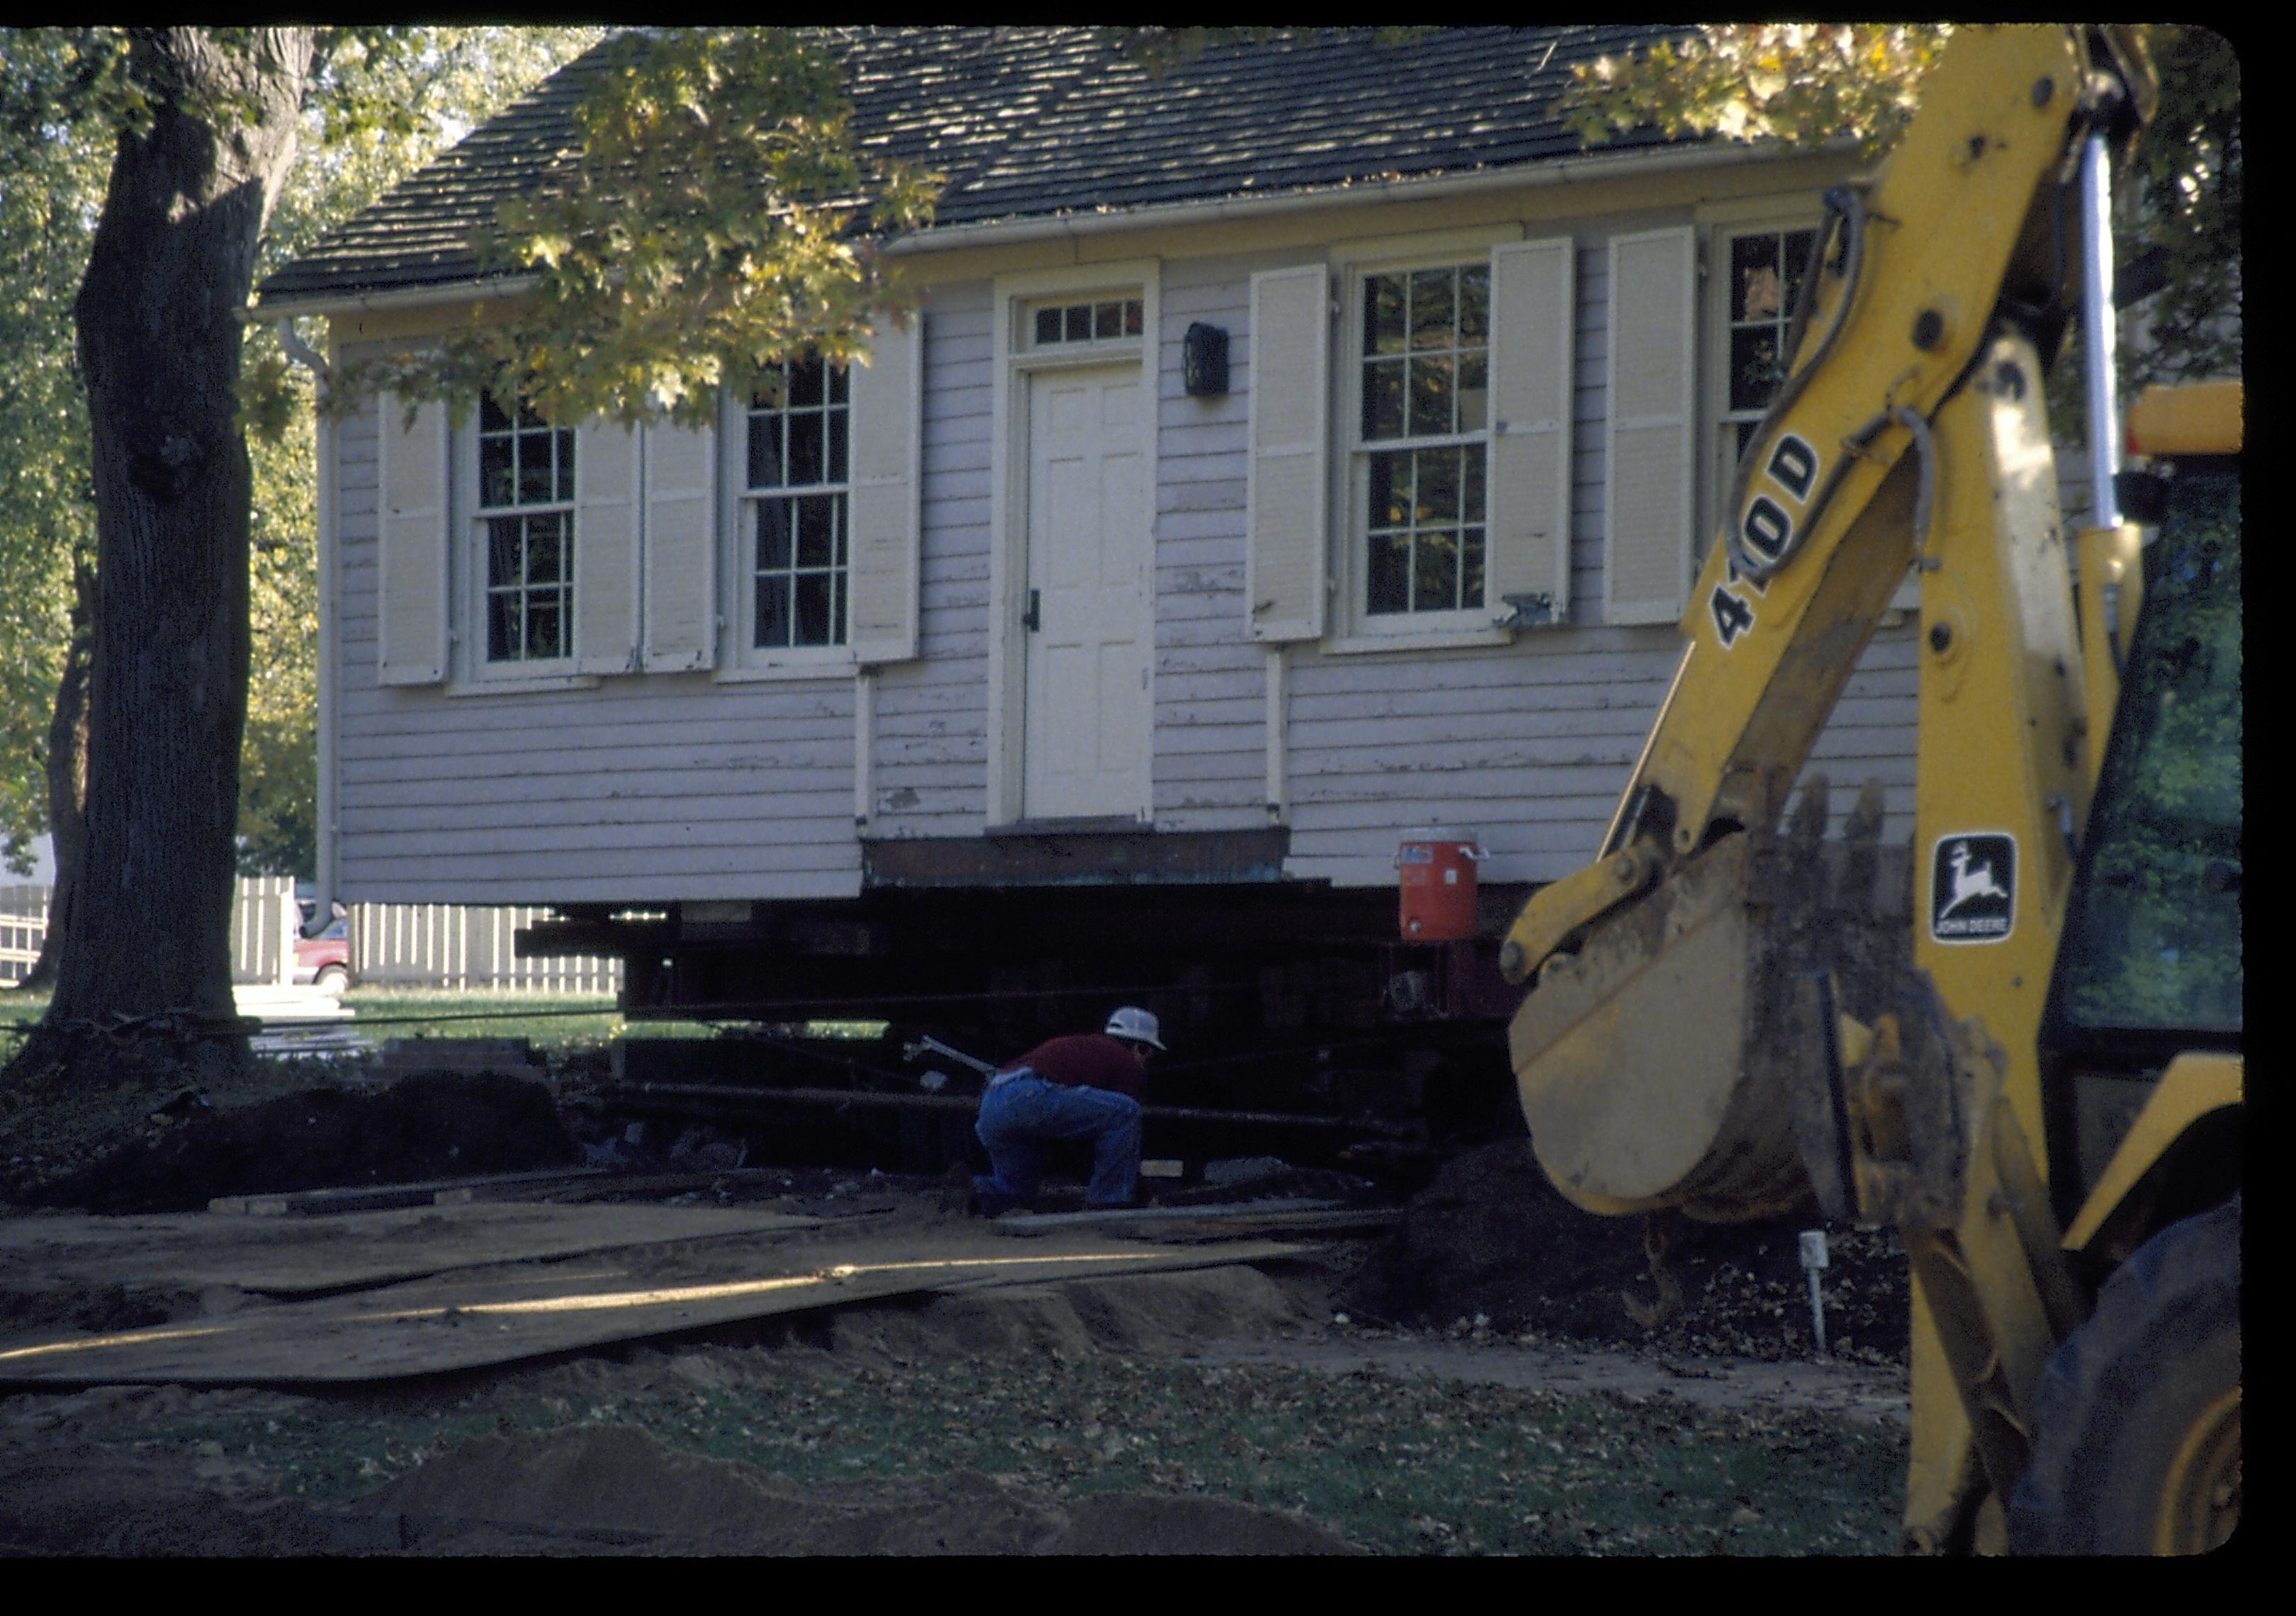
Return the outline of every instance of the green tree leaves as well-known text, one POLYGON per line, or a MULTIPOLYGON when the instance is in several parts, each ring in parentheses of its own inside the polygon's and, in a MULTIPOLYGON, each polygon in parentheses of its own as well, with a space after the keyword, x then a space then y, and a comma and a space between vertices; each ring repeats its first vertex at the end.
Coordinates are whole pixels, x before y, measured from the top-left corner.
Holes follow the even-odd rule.
POLYGON ((811 350, 838 362, 865 354, 874 331, 903 306, 866 234, 916 227, 929 220, 937 177, 855 146, 839 70, 820 45, 796 29, 647 29, 609 45, 578 110, 578 143, 537 192, 504 205, 481 246, 488 266, 534 277, 504 319, 448 337, 439 349, 395 354, 344 376, 339 393, 344 406, 374 386, 413 398, 470 399, 482 390, 519 394, 558 422, 602 414, 631 422, 660 413, 691 424, 709 418, 720 388, 738 395, 771 390, 783 359, 811 350))

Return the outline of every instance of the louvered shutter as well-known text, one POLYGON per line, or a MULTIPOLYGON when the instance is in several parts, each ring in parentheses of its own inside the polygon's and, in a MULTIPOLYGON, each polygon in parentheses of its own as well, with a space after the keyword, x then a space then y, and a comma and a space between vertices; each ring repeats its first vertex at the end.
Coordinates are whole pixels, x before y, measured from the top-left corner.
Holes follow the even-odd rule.
POLYGON ((693 431, 658 422, 645 428, 644 664, 648 671, 670 672, 708 669, 714 663, 717 539, 716 431, 708 426, 693 431))
POLYGON ((1327 271, 1317 266, 1256 274, 1251 280, 1249 373, 1250 447, 1247 479, 1247 590, 1251 638, 1267 642, 1316 639, 1324 633, 1327 542, 1330 347, 1327 271))
POLYGON ((923 316, 920 313, 903 329, 880 331, 866 364, 850 367, 849 425, 851 482, 849 498, 849 637, 857 663, 870 664, 911 660, 918 654, 919 576, 923 316))
POLYGON ((448 422, 443 405, 420 405, 410 426, 402 400, 386 394, 380 398, 379 636, 381 683, 387 685, 424 685, 442 682, 447 672, 448 422))
POLYGON ((621 674, 636 668, 640 508, 638 500, 639 434, 636 429, 601 421, 586 423, 577 431, 574 603, 576 669, 584 674, 621 674))
POLYGON ((1488 603, 1497 616, 1509 595, 1548 595, 1553 623, 1567 622, 1570 599, 1575 246, 1569 237, 1499 245, 1492 254, 1490 427, 1488 465, 1488 603))
POLYGON ((1690 578, 1694 510, 1695 239, 1685 227, 1618 236, 1611 242, 1606 503, 1605 617, 1615 623, 1673 621, 1684 609, 1690 578))

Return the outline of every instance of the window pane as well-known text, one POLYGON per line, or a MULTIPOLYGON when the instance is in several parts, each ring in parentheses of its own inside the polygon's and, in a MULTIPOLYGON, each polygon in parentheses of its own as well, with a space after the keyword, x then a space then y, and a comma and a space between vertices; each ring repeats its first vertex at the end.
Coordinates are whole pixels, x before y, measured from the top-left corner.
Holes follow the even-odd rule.
POLYGON ((1422 531, 1415 536, 1414 594, 1413 609, 1416 611, 1441 611, 1453 609, 1457 603, 1457 543, 1455 530, 1422 531))
POLYGON ((1403 382, 1405 362, 1399 360, 1369 364, 1365 366, 1363 408, 1363 436, 1367 441, 1399 438, 1404 432, 1403 382))
POLYGON ((1404 535, 1378 535, 1370 539, 1367 585, 1367 611, 1372 614, 1398 613, 1409 611, 1409 537, 1404 535))
POLYGON ((822 403, 823 378, 821 363, 816 358, 792 363, 788 367, 787 407, 794 409, 817 406, 822 403))
POLYGON ((1462 515, 1468 523, 1481 523, 1485 518, 1485 450, 1482 445, 1470 445, 1459 449, 1462 467, 1462 515))
POLYGON ((822 568, 834 563, 835 496, 814 496, 794 501, 797 508, 796 564, 802 568, 822 568))
POLYGON ((1484 546, 1484 529, 1472 527, 1463 530, 1461 537, 1461 605, 1465 608, 1480 608, 1485 604, 1484 546))
POLYGON ((1058 342, 1061 339, 1062 328, 1061 312, 1056 307, 1036 310, 1034 339, 1039 344, 1058 342))
POLYGON ((1401 276, 1385 275, 1367 278, 1365 283, 1365 354, 1382 355, 1402 352, 1405 345, 1404 307, 1404 282, 1401 276))
POLYGON ((769 414, 751 414, 748 422, 748 485, 753 488, 777 488, 785 482, 781 451, 781 417, 769 414))
POLYGON ((791 502, 784 500, 760 501, 757 506, 757 566, 758 570, 786 570, 792 562, 791 502))
POLYGON ((1804 230, 1787 234, 1784 239, 1784 293, 1783 312, 1790 316, 1799 298, 1815 238, 1815 231, 1804 230))
POLYGON ((570 430, 554 433, 558 471, 558 484, 557 499, 570 503, 575 496, 575 435, 570 430))
POLYGON ((816 483, 823 480, 822 417, 817 414, 793 414, 788 418, 789 438, 788 480, 792 486, 816 483))
POLYGON ((1454 365, 1449 357, 1414 357, 1410 361, 1409 434, 1414 437, 1447 435, 1454 431, 1454 365))
POLYGON ((481 395, 480 409, 480 429, 482 432, 509 431, 513 422, 490 392, 481 395))
POLYGON ((1416 349, 1447 349, 1453 345, 1456 320, 1454 291, 1456 272, 1449 269, 1417 271, 1411 276, 1409 314, 1412 347, 1416 349))
POLYGON ((529 518, 526 538, 526 579, 529 584, 548 584, 564 581, 561 522, 555 515, 529 518))
POLYGON ((1457 401, 1458 417, 1456 430, 1462 433, 1483 431, 1487 422, 1488 391, 1488 359, 1482 354, 1463 355, 1459 360, 1457 401))
POLYGON ((554 658, 566 654, 562 639, 563 625, 563 595, 556 591, 549 591, 531 598, 527 624, 527 655, 529 660, 554 658))
POLYGON ((849 370, 844 365, 827 366, 828 399, 832 404, 842 405, 848 402, 849 378, 849 370))
POLYGON ((1143 304, 1138 300, 1128 300, 1124 305, 1124 334, 1130 336, 1141 335, 1143 328, 1143 304))
POLYGON ((515 485, 512 466, 512 440, 506 437, 481 437, 480 451, 480 504, 488 506, 507 505, 514 501, 515 485))
POLYGON ((1783 295, 1777 238, 1770 234, 1735 237, 1732 245, 1731 317, 1734 323, 1778 318, 1783 295))
POLYGON ((790 585, 786 576, 759 577, 757 585, 753 644, 760 647, 790 645, 790 585))
POLYGON ((1119 302, 1111 301, 1095 305, 1094 312, 1094 336, 1100 339, 1113 338, 1122 335, 1123 316, 1122 307, 1119 302))
POLYGON ((1457 331, 1461 346, 1486 344, 1488 334, 1488 266, 1477 266, 1462 269, 1459 275, 1457 331))
POLYGON ((828 410, 824 417, 828 458, 825 480, 840 483, 848 480, 849 475, 847 458, 847 445, 849 412, 842 407, 828 410))
POLYGON ((1729 404, 1733 410, 1763 408, 1773 396, 1778 379, 1777 335, 1774 326, 1757 326, 1733 332, 1731 339, 1731 366, 1729 382, 1729 404))
POLYGON ((1417 524, 1446 524, 1456 522, 1460 517, 1459 450, 1442 449, 1419 452, 1416 458, 1414 513, 1417 524))
POLYGON ((488 562, 489 588, 513 587, 521 582, 521 519, 513 516, 491 519, 488 523, 488 562))
POLYGON ((1368 503, 1369 526, 1374 529, 1390 529, 1408 526, 1411 492, 1408 456, 1393 453, 1373 454, 1369 461, 1370 494, 1368 503))
POLYGON ((1063 311, 1063 339, 1070 341, 1089 340, 1091 334, 1091 312, 1089 305, 1078 304, 1067 307, 1063 311))
POLYGON ((841 636, 832 634, 833 580, 830 574, 800 574, 796 579, 796 618, 794 644, 824 645, 838 643, 841 636))
POLYGON ((490 594, 488 598, 488 655, 489 660, 512 660, 519 655, 517 604, 519 597, 514 594, 490 594))
POLYGON ((518 462, 518 499, 520 503, 548 503, 555 497, 555 480, 551 452, 551 434, 525 432, 516 438, 518 462))

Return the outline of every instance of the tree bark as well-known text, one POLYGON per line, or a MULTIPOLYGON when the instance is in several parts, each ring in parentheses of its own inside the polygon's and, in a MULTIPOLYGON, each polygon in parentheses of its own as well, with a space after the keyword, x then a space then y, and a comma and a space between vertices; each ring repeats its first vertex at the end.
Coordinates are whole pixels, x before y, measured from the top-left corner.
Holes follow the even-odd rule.
POLYGON ((295 156, 300 103, 313 58, 312 29, 137 29, 132 42, 135 78, 155 106, 148 129, 121 134, 74 316, 91 420, 97 528, 95 645, 89 693, 86 841, 75 899, 64 918, 55 990, 47 1016, 19 1061, 45 1066, 168 1059, 195 1068, 246 1058, 232 999, 229 939, 241 751, 248 684, 250 469, 236 410, 242 324, 261 230, 295 156), (117 1038, 97 1042, 96 1029, 148 1030, 159 1045, 133 1054, 117 1038))
POLYGON ((84 558, 74 562, 70 637, 50 725, 45 769, 49 824, 55 871, 40 955, 20 987, 28 990, 45 990, 54 986, 67 916, 75 906, 86 838, 86 816, 89 684, 93 660, 94 575, 84 558))

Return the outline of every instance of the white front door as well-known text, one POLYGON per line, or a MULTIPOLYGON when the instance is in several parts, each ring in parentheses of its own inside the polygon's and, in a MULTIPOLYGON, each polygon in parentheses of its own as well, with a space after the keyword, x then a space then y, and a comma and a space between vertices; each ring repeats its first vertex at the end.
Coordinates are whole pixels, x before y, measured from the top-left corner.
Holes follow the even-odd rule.
POLYGON ((1152 625, 1152 498, 1141 412, 1149 406, 1137 365, 1039 372, 1029 376, 1026 665, 1023 814, 1028 818, 1116 816, 1144 819, 1149 813, 1152 625))

